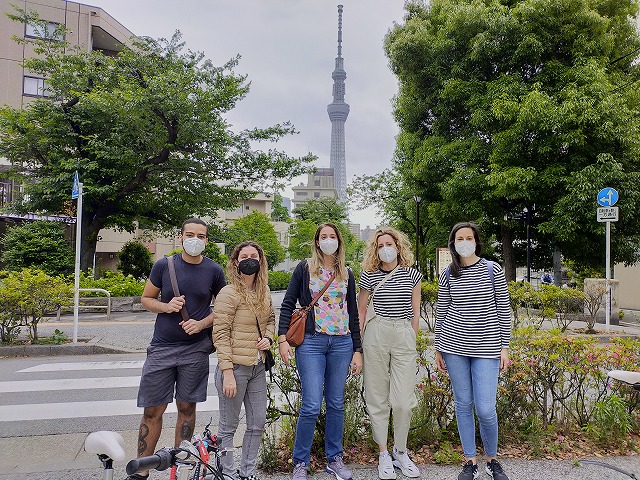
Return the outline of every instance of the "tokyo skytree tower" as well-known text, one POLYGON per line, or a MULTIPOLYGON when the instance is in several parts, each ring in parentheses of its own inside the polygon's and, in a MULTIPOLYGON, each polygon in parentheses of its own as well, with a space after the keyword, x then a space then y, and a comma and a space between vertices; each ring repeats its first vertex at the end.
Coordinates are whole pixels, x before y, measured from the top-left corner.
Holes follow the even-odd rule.
POLYGON ((350 109, 349 105, 344 101, 345 97, 345 85, 346 73, 344 69, 344 61, 342 57, 342 19, 343 5, 338 5, 338 54, 335 60, 335 68, 332 74, 333 82, 333 102, 327 106, 328 114, 332 125, 331 136, 330 166, 334 171, 334 185, 337 191, 339 201, 346 201, 346 170, 345 147, 345 125, 350 109))

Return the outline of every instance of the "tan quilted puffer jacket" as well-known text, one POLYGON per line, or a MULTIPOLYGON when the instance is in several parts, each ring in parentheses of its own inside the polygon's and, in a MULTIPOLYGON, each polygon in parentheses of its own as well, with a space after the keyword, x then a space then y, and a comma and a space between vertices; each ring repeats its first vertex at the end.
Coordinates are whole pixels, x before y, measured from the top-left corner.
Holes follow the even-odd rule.
MULTIPOLYGON (((213 313, 213 328, 212 339, 217 351, 219 369, 224 370, 232 368, 234 364, 249 366, 258 364, 258 352, 256 345, 259 337, 255 314, 247 306, 233 285, 226 285, 216 296, 213 313)), ((270 339, 274 339, 275 321, 275 316, 272 303, 270 309, 265 313, 261 313, 258 318, 262 335, 270 339)), ((264 362, 264 353, 262 355, 264 362)))

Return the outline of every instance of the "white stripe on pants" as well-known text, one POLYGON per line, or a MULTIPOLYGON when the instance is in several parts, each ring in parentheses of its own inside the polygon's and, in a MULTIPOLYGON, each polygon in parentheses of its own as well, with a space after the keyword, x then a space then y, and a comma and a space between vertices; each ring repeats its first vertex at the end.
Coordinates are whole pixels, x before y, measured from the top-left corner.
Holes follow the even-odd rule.
POLYGON ((365 400, 371 423, 374 441, 379 445, 386 445, 387 441, 390 410, 393 411, 394 442, 398 451, 405 451, 413 408, 418 404, 415 393, 416 377, 416 337, 410 321, 406 319, 397 319, 377 316, 367 323, 363 340, 365 400))

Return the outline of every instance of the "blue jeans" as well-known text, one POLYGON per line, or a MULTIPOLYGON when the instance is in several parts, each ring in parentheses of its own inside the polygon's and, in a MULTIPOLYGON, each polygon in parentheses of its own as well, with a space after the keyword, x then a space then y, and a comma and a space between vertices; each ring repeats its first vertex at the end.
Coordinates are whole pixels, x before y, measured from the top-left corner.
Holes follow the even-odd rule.
POLYGON ((316 422, 322 406, 323 392, 326 406, 325 451, 328 461, 333 461, 335 457, 342 454, 342 442, 344 418, 344 390, 349 368, 353 355, 353 345, 351 335, 330 335, 319 333, 305 334, 304 342, 295 350, 296 363, 302 385, 302 404, 297 423, 293 454, 294 465, 301 463, 309 465, 311 449, 316 422))
POLYGON ((451 354, 442 353, 451 382, 454 396, 458 429, 465 457, 471 458, 476 456, 474 408, 479 421, 480 431, 486 457, 495 457, 497 453, 498 435, 498 425, 496 409, 496 401, 499 367, 499 359, 469 357, 451 354))

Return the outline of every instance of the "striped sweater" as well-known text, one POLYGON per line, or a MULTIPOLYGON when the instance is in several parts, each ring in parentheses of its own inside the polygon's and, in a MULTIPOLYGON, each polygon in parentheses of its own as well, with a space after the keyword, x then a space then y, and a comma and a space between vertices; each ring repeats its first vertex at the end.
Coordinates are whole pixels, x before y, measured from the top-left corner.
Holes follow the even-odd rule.
POLYGON ((487 260, 481 259, 474 264, 463 268, 460 277, 440 275, 436 316, 435 345, 437 351, 465 356, 485 358, 499 358, 501 349, 509 347, 511 331, 511 317, 509 297, 504 271, 497 263, 493 262, 494 280, 493 285, 488 272, 487 260))

